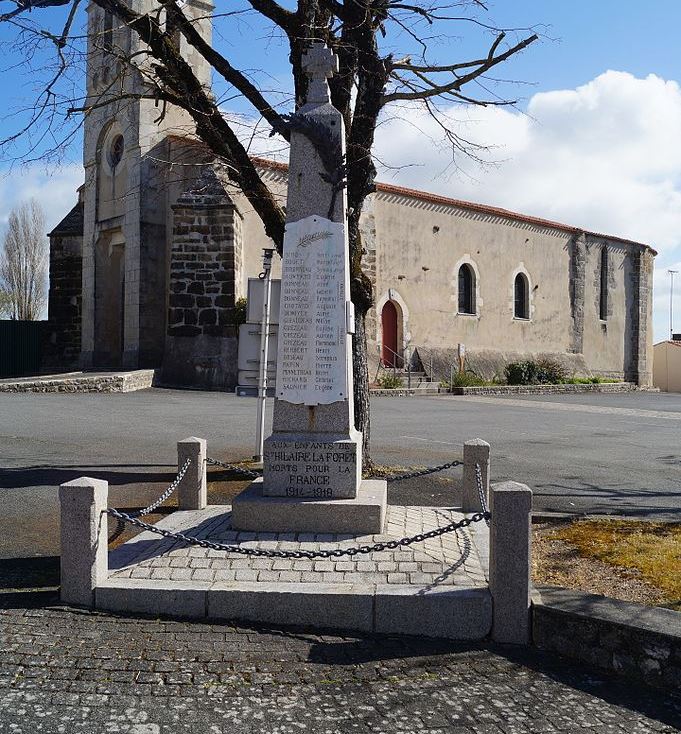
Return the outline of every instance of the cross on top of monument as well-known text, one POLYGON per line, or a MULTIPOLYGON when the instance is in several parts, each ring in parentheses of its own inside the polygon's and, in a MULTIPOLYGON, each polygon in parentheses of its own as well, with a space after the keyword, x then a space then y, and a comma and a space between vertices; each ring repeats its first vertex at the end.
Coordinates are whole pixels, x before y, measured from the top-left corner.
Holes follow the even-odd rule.
POLYGON ((314 42, 303 56, 302 65, 304 70, 309 79, 309 85, 306 103, 326 103, 330 101, 327 81, 338 71, 338 56, 322 42, 314 42))

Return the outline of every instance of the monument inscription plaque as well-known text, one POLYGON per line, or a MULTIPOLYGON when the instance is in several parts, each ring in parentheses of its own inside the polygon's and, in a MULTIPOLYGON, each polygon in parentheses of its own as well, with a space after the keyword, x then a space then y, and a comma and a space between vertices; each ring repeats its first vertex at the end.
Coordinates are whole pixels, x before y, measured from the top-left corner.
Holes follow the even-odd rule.
POLYGON ((295 404, 313 405, 328 404, 347 399, 348 382, 346 372, 348 320, 346 250, 344 225, 319 216, 312 216, 286 225, 282 271, 281 320, 279 334, 279 351, 277 369, 277 398, 295 404))

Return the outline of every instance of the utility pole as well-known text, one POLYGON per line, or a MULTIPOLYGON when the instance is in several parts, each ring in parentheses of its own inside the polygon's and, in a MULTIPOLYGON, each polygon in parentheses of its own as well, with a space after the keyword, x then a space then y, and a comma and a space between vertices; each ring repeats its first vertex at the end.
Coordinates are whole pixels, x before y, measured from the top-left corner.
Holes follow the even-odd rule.
POLYGON ((263 282, 263 298, 260 341, 260 352, 257 407, 256 447, 254 462, 263 462, 263 451, 265 424, 265 414, 267 391, 267 376, 269 341, 271 285, 271 273, 272 259, 274 250, 270 248, 263 248, 263 270, 258 276, 263 282))
POLYGON ((668 269, 667 271, 670 275, 670 291, 669 314, 669 321, 670 339, 673 339, 673 293, 674 275, 680 271, 676 270, 668 269))

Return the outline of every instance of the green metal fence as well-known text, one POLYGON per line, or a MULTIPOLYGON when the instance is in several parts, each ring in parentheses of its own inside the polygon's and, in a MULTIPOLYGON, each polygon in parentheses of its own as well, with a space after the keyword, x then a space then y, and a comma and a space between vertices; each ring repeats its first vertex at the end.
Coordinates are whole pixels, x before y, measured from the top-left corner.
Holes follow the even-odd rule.
POLYGON ((24 376, 36 374, 40 371, 43 347, 43 342, 47 321, 30 321, 0 320, 0 378, 24 376))

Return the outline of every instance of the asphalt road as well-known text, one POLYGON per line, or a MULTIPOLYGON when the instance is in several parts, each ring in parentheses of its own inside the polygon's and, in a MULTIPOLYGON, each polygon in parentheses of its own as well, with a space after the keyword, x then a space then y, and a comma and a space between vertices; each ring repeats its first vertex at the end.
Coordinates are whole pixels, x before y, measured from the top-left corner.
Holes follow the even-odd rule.
MULTIPOLYGON (((375 398, 372 402, 372 455, 380 464, 425 465, 442 463, 461 454, 463 441, 478 436, 492 444, 492 480, 515 479, 533 487, 535 510, 625 514, 637 517, 681 520, 681 395, 658 393, 507 398, 482 398, 439 396, 416 398, 375 398)), ((84 474, 109 479, 111 506, 137 506, 154 498, 175 475, 176 441, 192 434, 208 439, 210 455, 224 460, 248 458, 253 452, 256 401, 228 394, 155 389, 129 394, 0 394, 0 558, 56 553, 57 546, 58 484, 84 474)), ((392 503, 449 505, 460 473, 453 471, 446 476, 391 485, 390 496, 392 503)))

